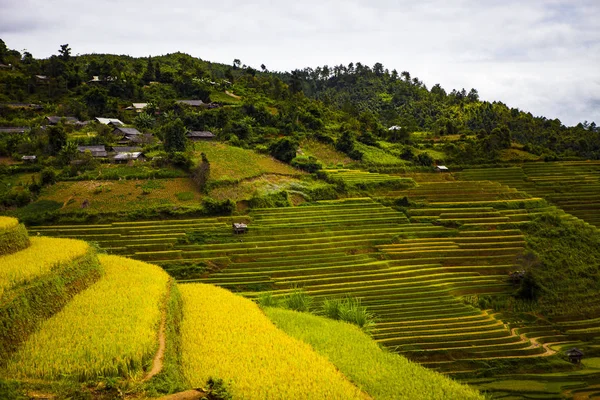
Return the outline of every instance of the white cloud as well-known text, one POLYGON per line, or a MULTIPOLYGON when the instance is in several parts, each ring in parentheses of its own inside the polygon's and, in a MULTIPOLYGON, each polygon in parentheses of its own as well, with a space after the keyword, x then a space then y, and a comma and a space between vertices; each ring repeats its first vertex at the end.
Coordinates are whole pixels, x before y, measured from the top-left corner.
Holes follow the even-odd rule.
POLYGON ((381 61, 388 69, 407 70, 424 81, 430 87, 439 81, 446 90, 476 87, 483 99, 502 101, 508 105, 571 124, 586 120, 600 122, 599 96, 600 82, 600 26, 600 4, 595 0, 487 0, 364 1, 312 0, 291 3, 262 0, 247 1, 231 0, 210 3, 185 0, 170 2, 151 0, 141 3, 121 2, 114 0, 98 3, 64 0, 49 2, 41 0, 0 0, 0 36, 10 48, 26 49, 39 58, 56 54, 60 44, 69 43, 74 53, 114 53, 144 56, 183 51, 206 60, 228 63, 239 57, 243 63, 257 67, 262 63, 272 70, 282 70, 359 62, 370 65, 381 61))

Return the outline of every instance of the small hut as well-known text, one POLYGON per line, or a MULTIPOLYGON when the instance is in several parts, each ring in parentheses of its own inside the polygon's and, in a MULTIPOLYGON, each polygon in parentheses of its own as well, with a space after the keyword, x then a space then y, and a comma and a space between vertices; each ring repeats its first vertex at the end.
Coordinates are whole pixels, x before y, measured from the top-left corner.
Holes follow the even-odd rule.
POLYGON ((447 172, 449 171, 448 167, 447 167, 443 165, 437 165, 436 167, 436 171, 441 172, 447 172))
POLYGON ((583 356, 584 355, 582 351, 576 348, 573 348, 566 351, 566 354, 570 361, 571 362, 575 364, 579 364, 580 363, 583 356))
POLYGON ((247 232, 248 227, 247 224, 241 223, 232 223, 233 232, 234 234, 238 234, 247 232))

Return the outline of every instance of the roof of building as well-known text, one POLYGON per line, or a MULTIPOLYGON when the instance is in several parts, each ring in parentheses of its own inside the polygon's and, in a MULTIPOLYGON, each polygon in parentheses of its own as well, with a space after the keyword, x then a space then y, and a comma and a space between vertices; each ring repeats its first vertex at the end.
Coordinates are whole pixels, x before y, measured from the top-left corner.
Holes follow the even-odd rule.
POLYGON ((572 356, 583 355, 584 353, 580 350, 576 348, 572 348, 572 349, 567 350, 566 353, 568 356, 572 356))
POLYGON ((116 160, 134 160, 140 158, 142 154, 142 152, 120 152, 114 156, 115 161, 116 160))
POLYGON ((147 107, 148 103, 132 103, 132 105, 127 107, 126 110, 141 110, 147 107))
POLYGON ((437 169, 442 170, 448 170, 448 167, 447 167, 443 165, 440 165, 436 166, 437 169))
POLYGON ((395 126, 391 126, 391 127, 387 129, 391 131, 392 130, 398 130, 402 129, 402 127, 397 125, 393 125, 395 126))
POLYGON ((0 127, 0 133, 23 133, 30 129, 31 128, 25 127, 0 127))
POLYGON ((35 75, 36 78, 40 80, 46 80, 49 78, 45 75, 35 75))
POLYGON ((142 149, 141 147, 131 146, 113 146, 112 149, 115 152, 119 153, 138 152, 142 151, 142 149))
POLYGON ((150 143, 154 142, 155 138, 152 134, 141 134, 139 135, 126 135, 126 139, 133 143, 139 143, 141 144, 146 143, 150 143))
POLYGON ((214 138, 215 136, 212 132, 208 131, 191 131, 187 133, 186 136, 192 138, 214 138))
POLYGON ((77 146, 78 150, 78 151, 83 152, 87 151, 96 152, 106 152, 106 149, 104 145, 92 145, 88 146, 77 146))
POLYGON ((25 155, 20 158, 23 160, 36 160, 37 158, 37 156, 35 155, 25 155))
POLYGON ((46 119, 52 124, 57 124, 62 120, 64 119, 66 123, 78 123, 79 121, 77 118, 73 117, 53 116, 47 116, 46 119))
POLYGON ((202 100, 176 100, 176 103, 181 104, 185 104, 191 106, 201 106, 205 104, 202 100))
POLYGON ((139 135, 143 134, 136 129, 136 128, 117 126, 113 131, 113 132, 118 131, 126 135, 139 135))
POLYGON ((117 123, 121 125, 125 125, 119 119, 113 118, 107 118, 97 117, 96 120, 101 123, 107 125, 110 123, 117 123))

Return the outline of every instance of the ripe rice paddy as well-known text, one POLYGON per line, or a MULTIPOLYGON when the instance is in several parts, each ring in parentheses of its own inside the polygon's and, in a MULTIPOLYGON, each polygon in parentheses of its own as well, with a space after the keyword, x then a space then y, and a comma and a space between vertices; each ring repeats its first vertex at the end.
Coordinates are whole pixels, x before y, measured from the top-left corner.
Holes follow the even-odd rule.
MULTIPOLYGON (((103 255, 100 259, 106 275, 99 281, 73 298, 64 309, 43 323, 40 329, 32 335, 11 359, 6 369, 9 377, 54 379, 63 378, 83 381, 100 377, 116 377, 140 378, 149 365, 158 347, 158 327, 161 317, 161 308, 167 291, 168 275, 158 267, 137 261, 114 256, 103 255)), ((53 239, 39 238, 47 241, 53 239)))

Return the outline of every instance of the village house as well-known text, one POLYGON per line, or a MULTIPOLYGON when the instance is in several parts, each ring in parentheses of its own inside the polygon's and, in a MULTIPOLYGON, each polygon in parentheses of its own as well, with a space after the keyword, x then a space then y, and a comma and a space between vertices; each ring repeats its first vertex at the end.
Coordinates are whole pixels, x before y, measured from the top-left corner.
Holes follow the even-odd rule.
POLYGON ((112 134, 116 136, 124 136, 141 135, 142 133, 135 128, 119 126, 118 126, 113 129, 112 134))
POLYGON ((108 153, 104 145, 93 145, 89 146, 77 146, 78 151, 81 153, 85 153, 86 151, 90 151, 93 157, 98 158, 107 157, 108 153))
POLYGON ((0 127, 0 133, 13 133, 22 134, 28 131, 31 128, 25 127, 0 127))
POLYGON ((117 163, 126 163, 130 161, 145 161, 145 157, 144 159, 142 152, 118 152, 113 158, 114 162, 117 163))
POLYGON ((176 100, 175 102, 178 104, 182 104, 187 105, 193 107, 201 107, 207 104, 202 101, 203 100, 176 100))
POLYGON ((186 134, 186 135, 188 139, 192 141, 207 140, 211 140, 215 138, 215 136, 212 132, 208 131, 191 131, 186 134))
POLYGON ((46 124, 52 125, 56 125, 62 121, 63 121, 67 124, 77 124, 81 122, 76 118, 74 117, 53 116, 46 116, 45 119, 46 124))
POLYGON ((124 153, 139 152, 143 151, 141 147, 133 146, 112 146, 112 151, 116 153, 124 153))
POLYGON ((37 156, 35 155, 25 155, 21 157, 21 160, 26 163, 33 163, 37 162, 37 156))
POLYGON ((136 112, 140 112, 147 107, 148 103, 132 103, 132 105, 127 107, 126 110, 135 110, 136 112))
POLYGON ((107 125, 116 126, 120 126, 124 125, 124 123, 118 119, 114 118, 108 118, 96 117, 96 121, 102 124, 107 125))

